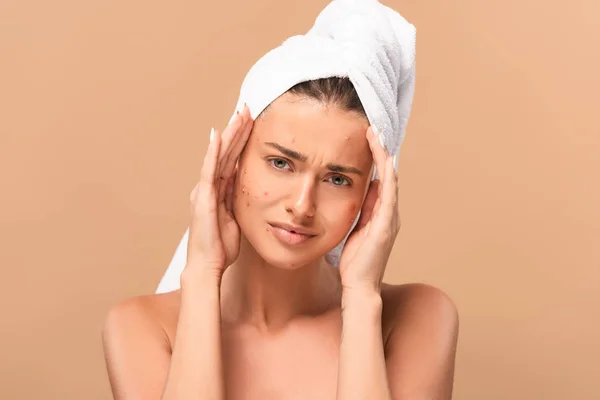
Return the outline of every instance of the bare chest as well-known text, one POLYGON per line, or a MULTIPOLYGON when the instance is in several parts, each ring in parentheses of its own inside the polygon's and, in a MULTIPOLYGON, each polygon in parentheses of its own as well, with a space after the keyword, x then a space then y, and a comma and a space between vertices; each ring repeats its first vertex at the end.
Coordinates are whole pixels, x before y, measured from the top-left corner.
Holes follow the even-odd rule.
POLYGON ((282 334, 267 338, 250 335, 224 333, 223 342, 223 357, 225 372, 225 381, 229 400, 275 399, 279 400, 314 399, 330 400, 335 398, 341 326, 335 321, 320 321, 322 322, 295 328, 282 334))

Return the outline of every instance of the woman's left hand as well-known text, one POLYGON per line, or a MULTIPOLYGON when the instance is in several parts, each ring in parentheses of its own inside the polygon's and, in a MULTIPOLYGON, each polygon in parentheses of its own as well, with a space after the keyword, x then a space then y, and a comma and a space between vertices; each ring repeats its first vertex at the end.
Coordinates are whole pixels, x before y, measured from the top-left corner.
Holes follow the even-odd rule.
POLYGON ((343 290, 373 290, 380 292, 381 284, 389 256, 400 228, 400 219, 397 205, 398 183, 397 177, 394 167, 394 157, 390 156, 370 127, 369 127, 366 134, 380 179, 371 182, 361 210, 360 218, 345 244, 340 259, 339 268, 343 290))

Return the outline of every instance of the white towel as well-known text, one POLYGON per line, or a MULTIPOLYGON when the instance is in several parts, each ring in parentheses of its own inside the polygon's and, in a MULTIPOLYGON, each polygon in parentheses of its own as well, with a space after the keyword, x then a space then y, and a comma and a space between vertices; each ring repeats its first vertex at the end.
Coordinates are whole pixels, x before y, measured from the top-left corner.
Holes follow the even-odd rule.
MULTIPOLYGON (((251 68, 243 81, 235 110, 240 110, 246 103, 254 120, 272 102, 293 86, 303 81, 337 76, 349 78, 356 90, 372 127, 383 139, 384 144, 390 154, 395 155, 399 153, 412 105, 415 80, 415 50, 416 28, 397 12, 375 0, 333 0, 319 14, 312 28, 304 35, 292 36, 260 58, 251 68)), ((158 286, 157 293, 179 289, 179 277, 185 265, 188 231, 186 231, 167 270, 158 286)), ((347 237, 327 255, 327 260, 336 266, 347 237)), ((357 217, 349 233, 358 221, 357 217)))

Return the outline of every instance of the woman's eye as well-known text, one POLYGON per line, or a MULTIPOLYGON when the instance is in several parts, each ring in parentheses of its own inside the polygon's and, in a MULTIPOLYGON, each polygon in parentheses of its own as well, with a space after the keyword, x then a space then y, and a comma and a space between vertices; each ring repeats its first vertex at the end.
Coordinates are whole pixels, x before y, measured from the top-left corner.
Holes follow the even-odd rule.
MULTIPOLYGON (((287 160, 280 158, 272 158, 267 161, 274 167, 279 170, 287 170, 291 168, 290 164, 287 160)), ((351 182, 343 176, 339 175, 334 175, 329 178, 330 182, 334 184, 334 186, 350 186, 351 182)))
POLYGON ((283 159, 279 158, 274 158, 269 160, 269 161, 275 168, 280 169, 284 169, 285 165, 289 165, 287 161, 283 159))
POLYGON ((335 186, 346 186, 350 184, 349 180, 343 176, 335 175, 330 178, 332 182, 335 186))

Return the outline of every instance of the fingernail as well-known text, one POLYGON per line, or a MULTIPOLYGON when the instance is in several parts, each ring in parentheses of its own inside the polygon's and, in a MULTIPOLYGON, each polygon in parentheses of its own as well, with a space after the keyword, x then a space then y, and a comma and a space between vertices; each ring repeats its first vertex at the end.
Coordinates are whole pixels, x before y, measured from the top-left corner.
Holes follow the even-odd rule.
POLYGON ((378 135, 378 137, 382 147, 385 148, 385 145, 384 140, 382 135, 378 135))
POLYGON ((397 160, 398 154, 397 154, 395 155, 394 155, 393 159, 393 163, 394 169, 397 165, 397 160))
POLYGON ((234 114, 230 119, 228 124, 230 124, 234 121, 238 114, 238 113, 237 109, 236 112, 234 114))
POLYGON ((211 143, 214 137, 214 128, 211 127, 210 138, 209 140, 211 143))

